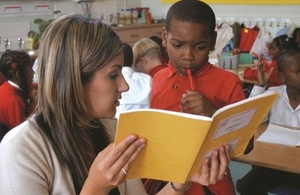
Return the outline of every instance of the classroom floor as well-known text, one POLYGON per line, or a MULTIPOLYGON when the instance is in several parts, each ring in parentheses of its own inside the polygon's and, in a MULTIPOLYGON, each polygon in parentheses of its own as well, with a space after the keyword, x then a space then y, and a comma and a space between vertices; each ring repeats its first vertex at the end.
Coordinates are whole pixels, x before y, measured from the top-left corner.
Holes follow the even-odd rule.
MULTIPOLYGON (((235 162, 236 161, 231 161, 229 165, 229 167, 231 171, 232 176, 234 184, 236 184, 236 181, 241 178, 251 169, 251 165, 243 163, 235 162)), ((269 193, 267 194, 271 195, 275 195, 277 194, 269 193)), ((236 195, 240 195, 237 191, 236 194, 236 195)))

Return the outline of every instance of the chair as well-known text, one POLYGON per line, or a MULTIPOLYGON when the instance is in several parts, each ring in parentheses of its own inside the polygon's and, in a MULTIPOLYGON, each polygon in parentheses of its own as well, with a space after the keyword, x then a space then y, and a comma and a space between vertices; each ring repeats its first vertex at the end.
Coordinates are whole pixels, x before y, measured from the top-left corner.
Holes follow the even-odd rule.
POLYGON ((270 191, 270 193, 272 193, 278 195, 300 195, 300 185, 293 184, 289 184, 287 185, 281 185, 270 191))
POLYGON ((8 131, 9 130, 5 125, 1 124, 0 125, 0 143, 1 141, 4 136, 8 131))

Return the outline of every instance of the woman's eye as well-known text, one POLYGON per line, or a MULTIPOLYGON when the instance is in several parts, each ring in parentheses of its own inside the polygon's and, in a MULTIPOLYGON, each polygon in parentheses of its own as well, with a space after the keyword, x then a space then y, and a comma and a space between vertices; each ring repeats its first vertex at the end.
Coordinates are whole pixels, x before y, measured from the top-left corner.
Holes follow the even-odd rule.
POLYGON ((115 79, 120 75, 116 74, 111 74, 110 77, 111 79, 115 79))

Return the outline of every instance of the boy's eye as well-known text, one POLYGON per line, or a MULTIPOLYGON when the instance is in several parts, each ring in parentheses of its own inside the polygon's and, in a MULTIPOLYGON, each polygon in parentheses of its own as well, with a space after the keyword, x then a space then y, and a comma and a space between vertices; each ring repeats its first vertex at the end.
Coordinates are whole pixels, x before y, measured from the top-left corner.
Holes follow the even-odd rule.
POLYGON ((196 45, 195 48, 196 49, 198 50, 205 49, 205 46, 200 45, 196 45))
POLYGON ((180 48, 181 45, 177 44, 173 44, 173 47, 176 48, 180 48))

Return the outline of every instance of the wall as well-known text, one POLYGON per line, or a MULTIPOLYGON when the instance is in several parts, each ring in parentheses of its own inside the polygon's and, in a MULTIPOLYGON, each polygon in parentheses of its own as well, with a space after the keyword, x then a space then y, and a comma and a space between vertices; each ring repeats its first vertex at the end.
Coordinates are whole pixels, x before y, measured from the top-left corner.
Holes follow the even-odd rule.
MULTIPOLYGON (((52 11, 59 10, 62 12, 58 15, 73 13, 77 13, 84 14, 80 6, 72 0, 47 0, 7 1, 0 0, 0 36, 3 40, 0 40, 0 52, 4 50, 3 38, 9 38, 10 42, 11 42, 10 49, 18 49, 17 37, 22 37, 24 41, 23 48, 28 48, 27 34, 30 29, 37 31, 38 26, 32 22, 35 18, 52 19, 55 17, 52 11), (20 15, 16 14, 7 15, 3 14, 3 6, 8 5, 23 5, 30 6, 34 4, 46 4, 44 3, 51 5, 51 12, 20 15)), ((290 25, 292 23, 296 24, 296 26, 300 26, 300 16, 299 16, 300 5, 236 5, 238 4, 230 5, 211 4, 211 6, 215 12, 219 23, 226 21, 230 23, 246 18, 245 24, 249 25, 251 20, 251 26, 257 23, 253 20, 259 18, 263 21, 258 22, 261 26, 264 20, 266 24, 273 36, 282 28, 286 25, 290 25), (270 28, 270 19, 275 20, 270 28), (291 22, 284 22, 281 20, 287 20, 288 18, 291 22)), ((109 14, 112 13, 114 17, 113 19, 113 23, 117 22, 116 18, 118 13, 124 6, 125 3, 127 7, 149 7, 153 17, 164 18, 171 4, 162 4, 160 0, 97 0, 92 5, 92 9, 91 13, 93 18, 100 18, 101 13, 106 16, 105 22, 109 22, 109 14)))
MULTIPOLYGON (((46 20, 53 19, 56 17, 53 12, 59 9, 61 13, 58 14, 57 17, 61 15, 72 13, 76 13, 83 14, 83 11, 79 4, 74 2, 73 0, 58 0, 54 1, 30 0, 26 1, 22 1, 0 1, 0 52, 5 51, 4 43, 4 39, 8 39, 10 43, 7 49, 19 49, 18 42, 18 38, 21 37, 24 42, 22 45, 22 49, 26 49, 29 48, 28 41, 28 33, 31 29, 38 32, 38 26, 33 22, 36 18, 40 18, 46 20), (5 6, 21 6, 23 9, 22 11, 18 10, 14 11, 10 14, 3 12, 5 6), (50 10, 38 12, 32 8, 36 5, 50 5, 50 10), (28 9, 27 13, 24 9, 28 9)), ((109 14, 113 12, 113 23, 117 23, 117 0, 98 0, 92 3, 91 13, 93 18, 100 18, 101 12, 106 17, 104 21, 109 23, 109 14)))
MULTIPOLYGON (((290 22, 287 22, 287 26, 293 23, 297 26, 300 26, 300 14, 299 16, 300 5, 242 5, 234 4, 230 5, 226 4, 210 4, 216 15, 217 19, 220 19, 219 23, 229 20, 240 22, 241 19, 247 18, 247 21, 244 22, 245 25, 249 25, 250 21, 252 26, 256 24, 256 21, 253 21, 257 18, 262 18, 258 25, 262 25, 264 20, 273 37, 276 33, 276 32, 285 26, 285 22, 282 22, 282 20, 290 19, 290 22), (272 23, 272 27, 270 27, 271 22, 268 20, 272 20, 275 19, 272 23)), ((142 0, 142 7, 150 7, 151 12, 153 17, 159 17, 165 18, 167 12, 171 4, 162 4, 160 0, 142 0)), ((231 23, 231 21, 228 22, 231 23)))

